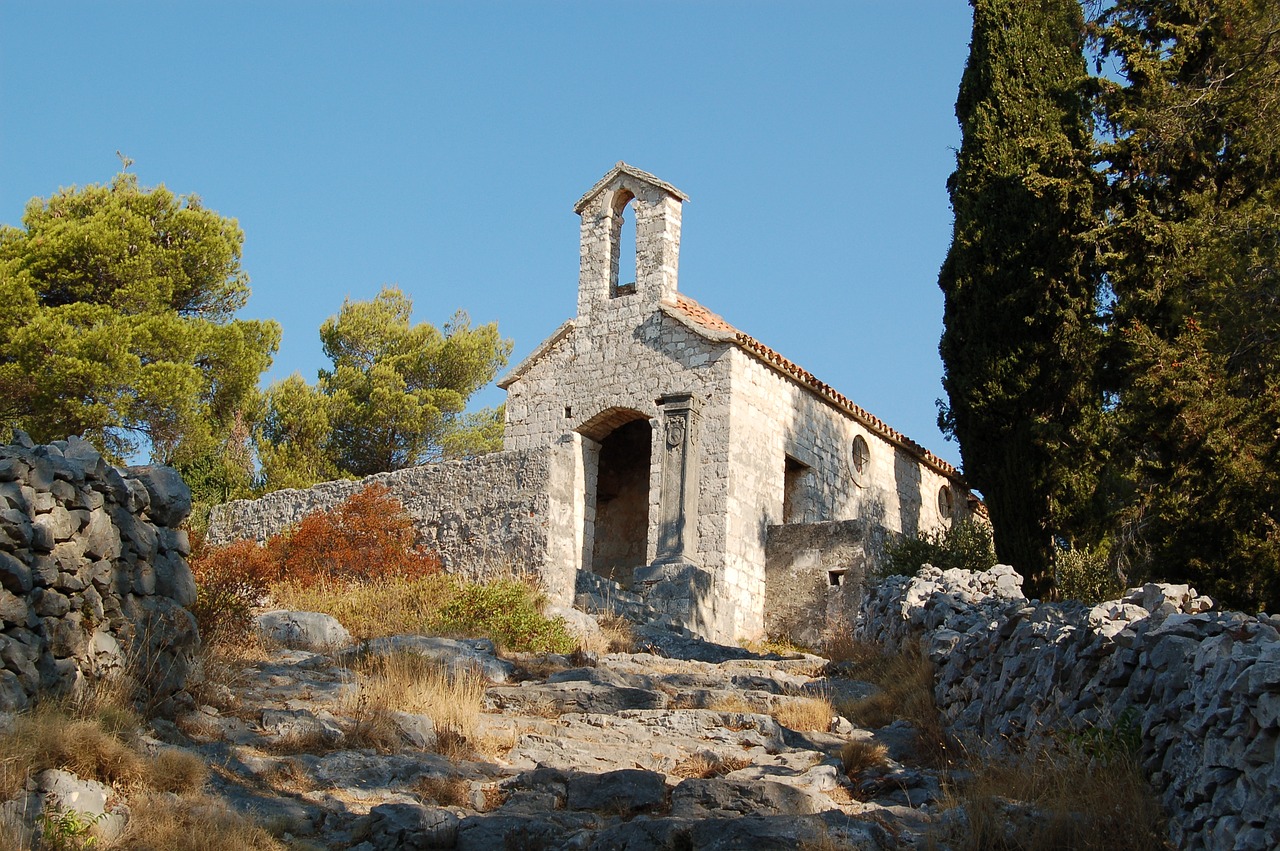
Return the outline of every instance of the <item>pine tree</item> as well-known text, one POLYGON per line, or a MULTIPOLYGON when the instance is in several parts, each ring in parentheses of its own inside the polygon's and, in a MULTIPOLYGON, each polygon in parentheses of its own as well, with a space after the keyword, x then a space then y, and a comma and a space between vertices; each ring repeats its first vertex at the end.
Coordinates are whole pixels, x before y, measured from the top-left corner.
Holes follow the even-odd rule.
POLYGON ((966 478, 984 495, 991 515, 998 558, 1023 571, 1031 594, 1044 596, 1052 589, 1051 559, 1055 540, 1097 537, 1092 516, 1099 468, 1096 431, 1101 409, 1094 372, 1099 348, 1094 279, 1088 240, 1097 178, 1090 166, 1090 126, 1082 43, 1085 22, 1075 0, 971 0, 974 10, 973 37, 956 109, 964 133, 956 170, 948 184, 955 216, 954 238, 939 279, 945 298, 945 329, 940 346, 948 401, 939 420, 959 440, 966 478))
POLYGON ((1120 512, 1120 553, 1132 561, 1139 575, 1188 582, 1236 607, 1280 607, 1280 6, 1261 0, 1118 0, 1097 22, 1099 54, 1120 72, 1118 82, 1103 81, 1099 109, 1107 135, 1102 152, 1111 184, 1104 232, 1107 279, 1115 298, 1108 375, 1115 398, 1131 492, 1120 512))

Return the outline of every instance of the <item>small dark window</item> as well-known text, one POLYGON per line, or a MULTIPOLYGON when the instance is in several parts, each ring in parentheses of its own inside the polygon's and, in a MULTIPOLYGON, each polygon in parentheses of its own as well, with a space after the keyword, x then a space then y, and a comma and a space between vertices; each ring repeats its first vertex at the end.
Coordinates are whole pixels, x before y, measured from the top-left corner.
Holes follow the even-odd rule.
POLYGON ((870 457, 869 447, 865 438, 860 435, 854 438, 851 449, 852 476, 855 484, 862 486, 866 484, 869 469, 870 457))
POLYGON ((567 419, 572 417, 572 406, 564 406, 564 417, 567 419))
POLYGON ((782 521, 785 524, 803 522, 806 502, 807 478, 809 467, 788 455, 785 459, 784 466, 783 515, 782 521))
POLYGON ((843 568, 833 569, 828 571, 829 587, 841 587, 844 583, 847 569, 843 568))

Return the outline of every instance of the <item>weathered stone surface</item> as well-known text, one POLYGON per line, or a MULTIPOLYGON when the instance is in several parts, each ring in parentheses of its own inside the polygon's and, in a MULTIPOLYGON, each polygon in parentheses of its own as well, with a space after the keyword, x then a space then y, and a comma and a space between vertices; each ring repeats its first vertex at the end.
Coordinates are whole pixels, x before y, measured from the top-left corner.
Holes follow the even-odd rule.
POLYGON ((462 672, 473 669, 479 670, 490 682, 503 683, 510 678, 514 669, 511 664, 496 657, 496 649, 491 641, 484 639, 451 639, 433 636, 413 635, 398 635, 370 640, 347 652, 342 658, 348 660, 365 654, 382 655, 399 652, 413 653, 432 660, 455 672, 462 672))
POLYGON ((566 785, 566 807, 575 810, 606 810, 612 813, 629 814, 656 809, 665 803, 667 793, 664 776, 656 772, 634 769, 625 769, 593 775, 582 775, 570 777, 566 785))
MULTIPOLYGON (((44 689, 57 694, 74 693, 88 680, 119 669, 126 654, 134 660, 141 689, 150 689, 158 706, 180 691, 192 661, 197 637, 191 615, 180 607, 194 601, 195 587, 179 551, 165 554, 162 589, 149 562, 137 559, 137 546, 176 534, 127 511, 117 500, 117 491, 128 494, 128 482, 87 443, 72 438, 41 447, 0 446, 0 457, 22 461, 8 466, 14 477, 0 484, 0 607, 7 635, 32 650, 32 655, 14 652, 12 644, 1 650, 8 691, 19 685, 28 701, 44 689)), ((156 479, 173 478, 157 469, 156 479)))
POLYGON ((168 467, 152 465, 129 468, 129 475, 145 487, 149 500, 148 513, 155 524, 171 527, 178 527, 191 511, 191 492, 176 470, 168 467))
POLYGON ((448 810, 412 804, 383 804, 370 810, 367 820, 354 831, 352 838, 358 840, 367 840, 376 851, 410 851, 414 849, 449 849, 456 845, 459 819, 448 810))
POLYGON ((486 697, 497 710, 515 709, 520 710, 549 711, 560 714, 572 712, 585 713, 612 713, 626 709, 660 709, 669 705, 669 698, 663 692, 583 682, 535 683, 529 682, 513 687, 493 688, 486 691, 486 697))
POLYGON ((322 613, 278 610, 257 615, 254 619, 255 628, 262 637, 288 647, 317 651, 324 651, 348 646, 353 642, 350 633, 332 616, 322 613))
POLYGON ((20 595, 30 592, 33 586, 32 574, 30 568, 16 557, 0 550, 0 586, 14 594, 20 595))

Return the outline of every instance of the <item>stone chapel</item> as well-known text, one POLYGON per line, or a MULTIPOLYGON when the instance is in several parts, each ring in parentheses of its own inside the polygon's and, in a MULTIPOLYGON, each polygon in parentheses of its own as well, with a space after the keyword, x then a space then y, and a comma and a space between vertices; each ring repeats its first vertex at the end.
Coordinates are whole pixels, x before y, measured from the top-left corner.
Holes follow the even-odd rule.
POLYGON ((329 510, 371 481, 387 487, 411 515, 421 544, 437 553, 448 571, 481 581, 519 571, 535 575, 552 603, 583 608, 622 605, 721 642, 781 635, 812 647, 851 622, 867 570, 874 566, 889 535, 936 531, 985 511, 956 470, 805 370, 677 290, 683 192, 650 174, 620 162, 577 202, 581 238, 577 312, 498 383, 507 390, 505 448, 500 452, 378 474, 362 481, 341 480, 218 506, 210 516, 209 543, 245 538, 262 541, 315 510, 329 510), (619 277, 623 227, 634 227, 635 280, 619 277))
POLYGON ((572 539, 565 548, 580 575, 594 574, 635 592, 697 633, 723 640, 782 633, 813 641, 830 608, 848 602, 844 588, 853 586, 887 534, 936 530, 984 510, 954 468, 798 366, 678 290, 683 191, 621 161, 576 202, 581 228, 577 313, 498 383, 507 391, 505 449, 510 452, 556 445, 571 458, 573 484, 557 508, 572 539), (635 281, 619 266, 623 226, 635 226, 635 281))

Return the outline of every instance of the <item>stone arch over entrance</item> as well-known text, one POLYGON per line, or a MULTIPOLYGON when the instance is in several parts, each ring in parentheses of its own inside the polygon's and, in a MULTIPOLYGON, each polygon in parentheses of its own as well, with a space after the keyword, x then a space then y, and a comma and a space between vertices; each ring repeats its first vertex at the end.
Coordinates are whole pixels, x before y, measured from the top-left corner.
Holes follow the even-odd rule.
POLYGON ((629 585, 633 570, 647 562, 650 503, 649 489, 651 462, 652 426, 648 415, 634 409, 614 408, 601 413, 578 428, 579 433, 597 443, 594 477, 588 469, 587 516, 592 544, 590 566, 592 572, 625 586, 629 585))

